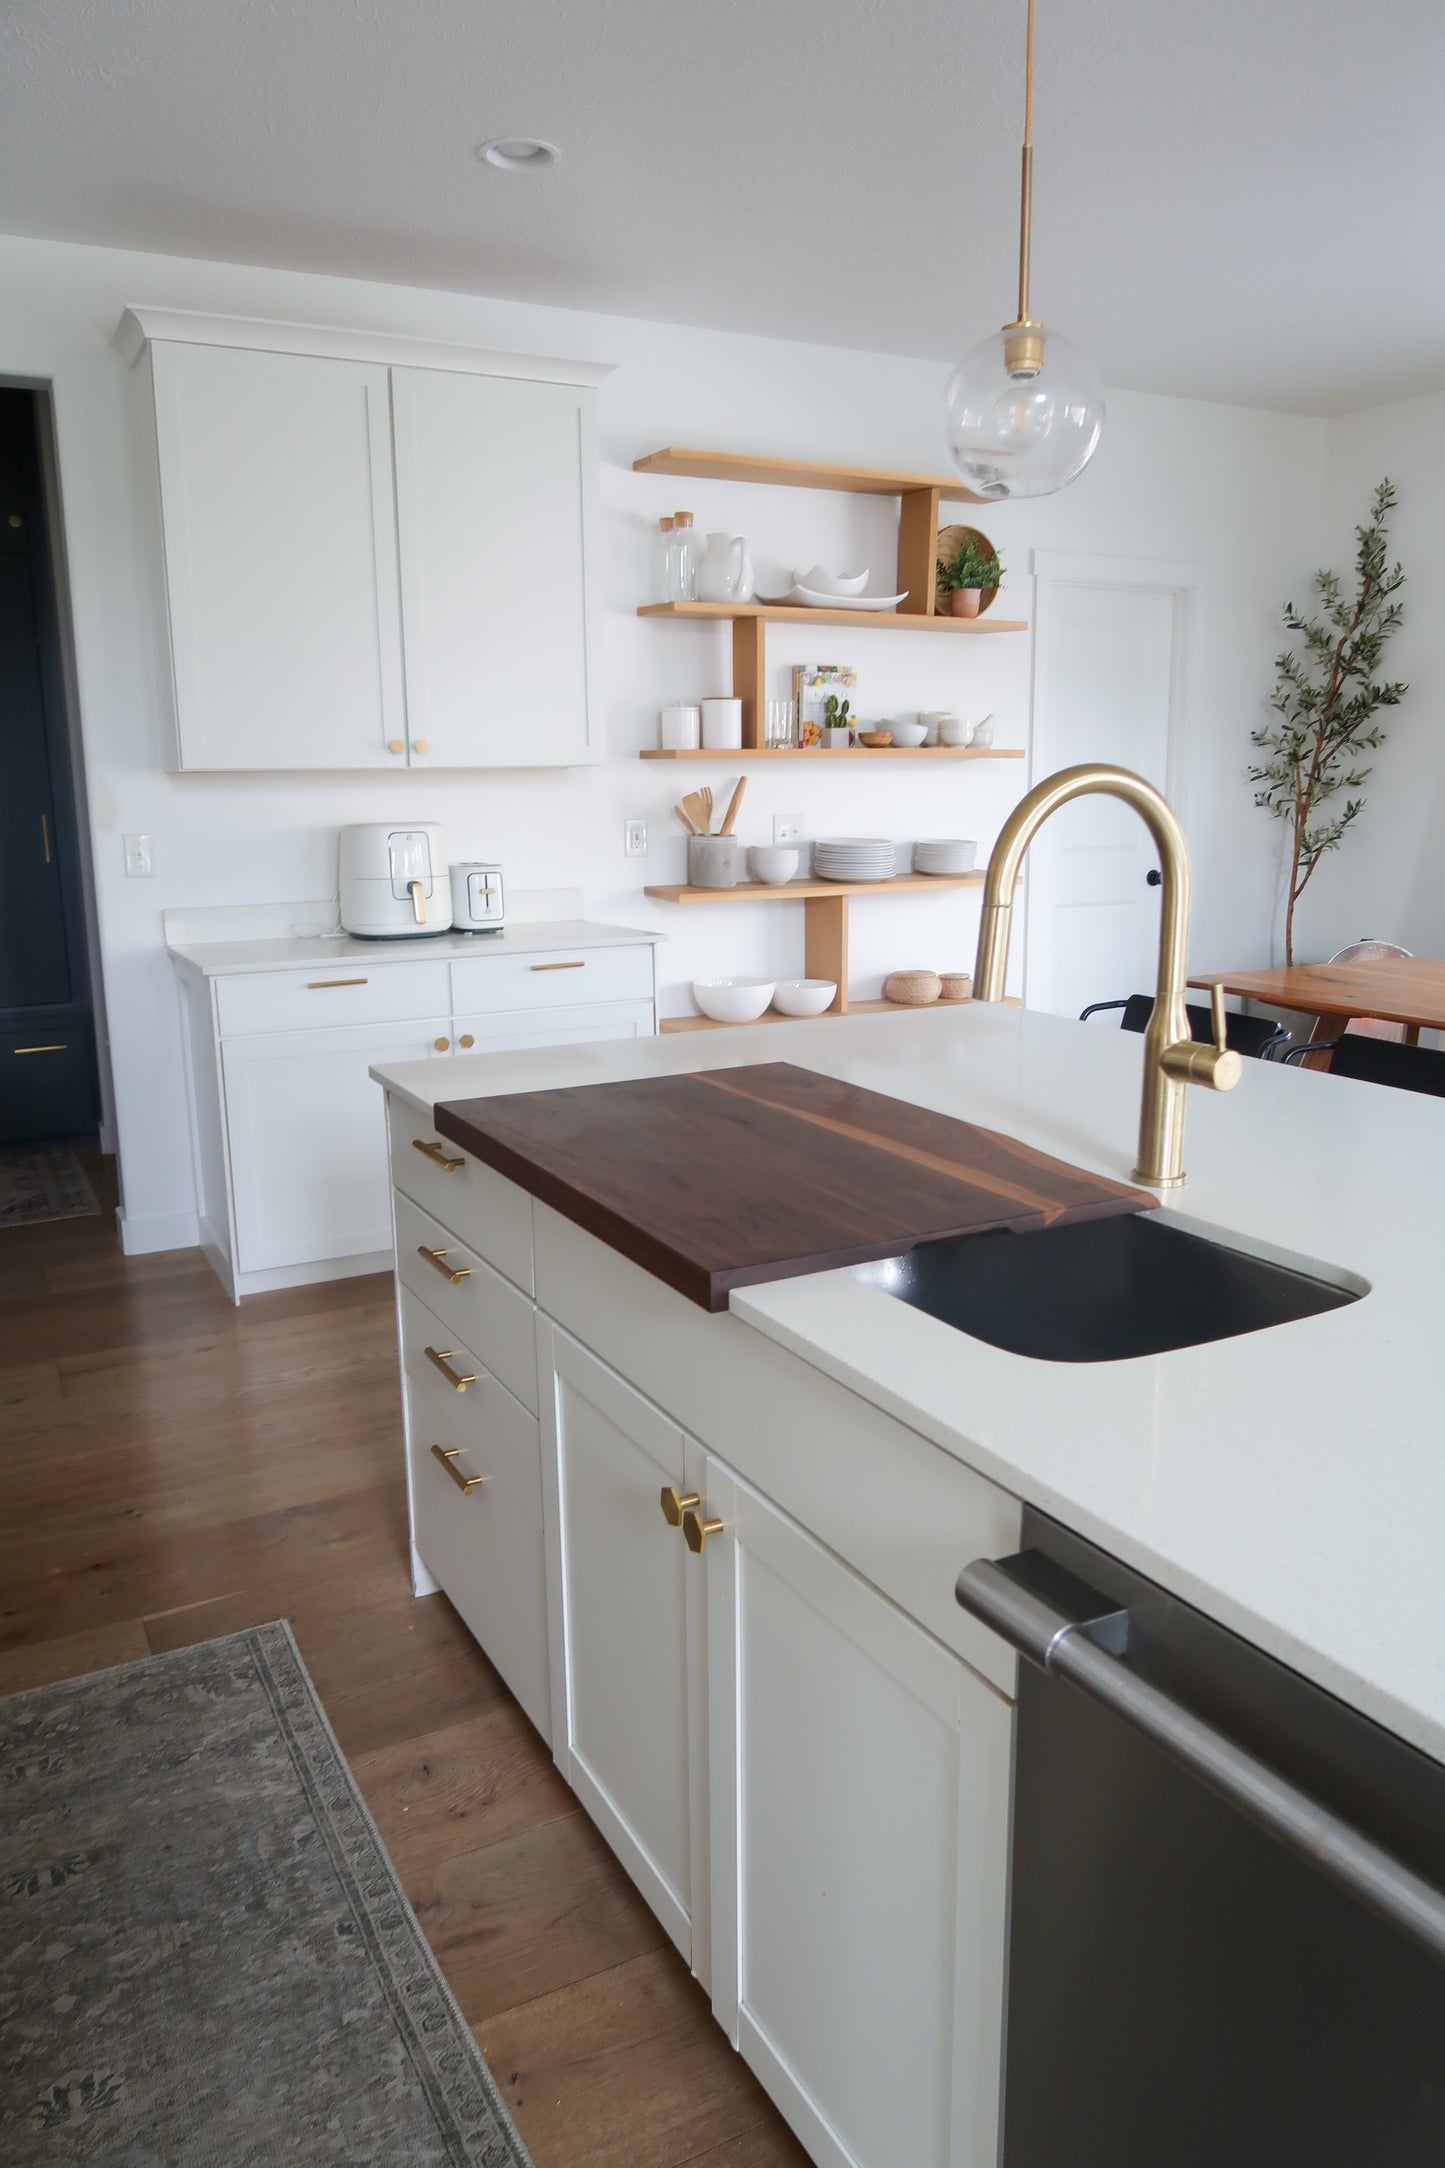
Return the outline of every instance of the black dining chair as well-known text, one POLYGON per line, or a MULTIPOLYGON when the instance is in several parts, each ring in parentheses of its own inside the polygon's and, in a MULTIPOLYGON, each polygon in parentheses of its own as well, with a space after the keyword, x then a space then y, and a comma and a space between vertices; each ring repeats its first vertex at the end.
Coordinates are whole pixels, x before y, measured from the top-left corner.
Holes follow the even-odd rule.
MULTIPOLYGON (((1230 1011, 1226 1018, 1226 1044, 1246 1058, 1272 1059, 1273 1050, 1286 1043, 1289 1035, 1279 1024, 1267 1019, 1230 1011)), ((1154 1005, 1154 996, 1137 994, 1126 999, 1092 1003, 1081 1012, 1081 1020, 1088 1020, 1094 1013, 1121 1010, 1120 1025, 1123 1030, 1142 1033, 1146 1030, 1154 1005)), ((1213 1028, 1209 1007, 1186 1002, 1192 1037, 1198 1042, 1213 1043, 1213 1028)))
POLYGON ((1295 1064, 1312 1054, 1329 1053, 1328 1073, 1424 1094, 1445 1097, 1445 1052, 1408 1045, 1351 1032, 1333 1040, 1308 1042, 1290 1049, 1283 1057, 1286 1064, 1295 1064))

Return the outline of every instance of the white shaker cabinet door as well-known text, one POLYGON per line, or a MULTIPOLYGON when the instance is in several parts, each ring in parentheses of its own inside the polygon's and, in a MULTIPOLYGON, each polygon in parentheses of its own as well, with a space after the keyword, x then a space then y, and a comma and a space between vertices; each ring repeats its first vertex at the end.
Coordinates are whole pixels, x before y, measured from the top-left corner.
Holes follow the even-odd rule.
POLYGON ((407 765, 387 370, 361 362, 157 341, 151 348, 178 739, 177 765, 185 769, 402 769, 407 765))
POLYGON ((1011 1704, 861 1579, 712 1459, 704 1472, 706 1512, 724 1525, 707 1543, 712 1876, 712 1987, 714 2012, 822 2168, 996 2168, 1011 1744, 1011 1704))
POLYGON ((587 1351, 539 1315, 539 1355, 542 1374, 543 1474, 549 1529, 554 1752, 559 1766, 681 1952, 706 1981, 706 1848, 703 1560, 689 1553, 682 1528, 665 1518, 660 1497, 665 1485, 683 1499, 698 1487, 703 1455, 678 1427, 587 1351))
POLYGON ((445 1057, 451 1046, 451 1024, 446 1019, 248 1035, 221 1042, 238 1267, 242 1273, 392 1251, 391 1206, 384 1096, 368 1073, 371 1064, 445 1057))
POLYGON ((591 721, 587 533, 595 521, 594 394, 587 388, 400 367, 391 372, 411 765, 415 767, 540 766, 585 763, 601 724, 591 721))

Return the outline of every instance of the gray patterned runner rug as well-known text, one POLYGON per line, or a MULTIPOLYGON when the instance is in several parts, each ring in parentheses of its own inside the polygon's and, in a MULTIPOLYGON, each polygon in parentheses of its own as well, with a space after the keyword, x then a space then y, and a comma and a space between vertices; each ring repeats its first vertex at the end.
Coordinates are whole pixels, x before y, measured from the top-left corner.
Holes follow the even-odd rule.
POLYGON ((527 2155, 403 1894, 284 1623, 274 1623, 148 1660, 0 1699, 0 2158, 8 2168, 99 2162, 130 2168, 277 2168, 284 2164, 371 2164, 380 2168, 530 2168, 527 2155))

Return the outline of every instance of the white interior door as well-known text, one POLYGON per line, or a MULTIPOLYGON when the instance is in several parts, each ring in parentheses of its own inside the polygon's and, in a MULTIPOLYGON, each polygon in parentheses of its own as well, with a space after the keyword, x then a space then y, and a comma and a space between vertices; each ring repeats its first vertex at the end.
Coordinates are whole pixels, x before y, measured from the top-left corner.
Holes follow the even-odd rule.
MULTIPOLYGON (((1063 576, 1051 577, 1040 563, 1034 723, 1034 773, 1037 780, 1080 762, 1107 762, 1132 770, 1176 798, 1181 784, 1179 749, 1189 593, 1146 562, 1120 569, 1103 560, 1092 576, 1085 559, 1063 576)), ((1030 1007, 1075 1017, 1089 1003, 1153 989, 1158 937, 1159 890, 1148 881, 1159 860, 1139 815, 1112 797, 1092 796, 1067 805, 1045 825, 1026 860, 1027 956, 1025 998, 1030 1007)))

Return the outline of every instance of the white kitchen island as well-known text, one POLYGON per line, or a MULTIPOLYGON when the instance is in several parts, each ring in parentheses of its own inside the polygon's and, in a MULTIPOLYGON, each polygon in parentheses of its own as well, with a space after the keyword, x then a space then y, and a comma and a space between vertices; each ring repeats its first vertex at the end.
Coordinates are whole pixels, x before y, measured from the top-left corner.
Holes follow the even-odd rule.
MULTIPOLYGON (((1346 1308, 1262 1332, 1127 1362, 1057 1365, 1003 1353, 899 1302, 864 1271, 829 1272, 735 1293, 727 1316, 711 1316, 443 1139, 430 1126, 437 1070, 424 1062, 374 1069, 390 1103, 417 1586, 444 1586, 548 1738, 562 1769, 712 1995, 714 2011, 818 2161, 872 2168, 993 2162, 997 2143, 1014 1657, 953 1601, 961 1566, 1017 1549, 1022 1505, 1038 1506, 1429 1753, 1445 1761, 1445 1654, 1439 1629, 1438 1327, 1445 1275, 1429 1210, 1445 1154, 1445 1118, 1437 1102, 1253 1063, 1233 1095, 1191 1095, 1184 1188, 1167 1207, 1198 1227, 1366 1294, 1346 1308)), ((453 1060, 443 1087, 449 1100, 783 1059, 1003 1131, 1080 1166, 1128 1180, 1143 1042, 1130 1034, 982 1007, 453 1060)))

